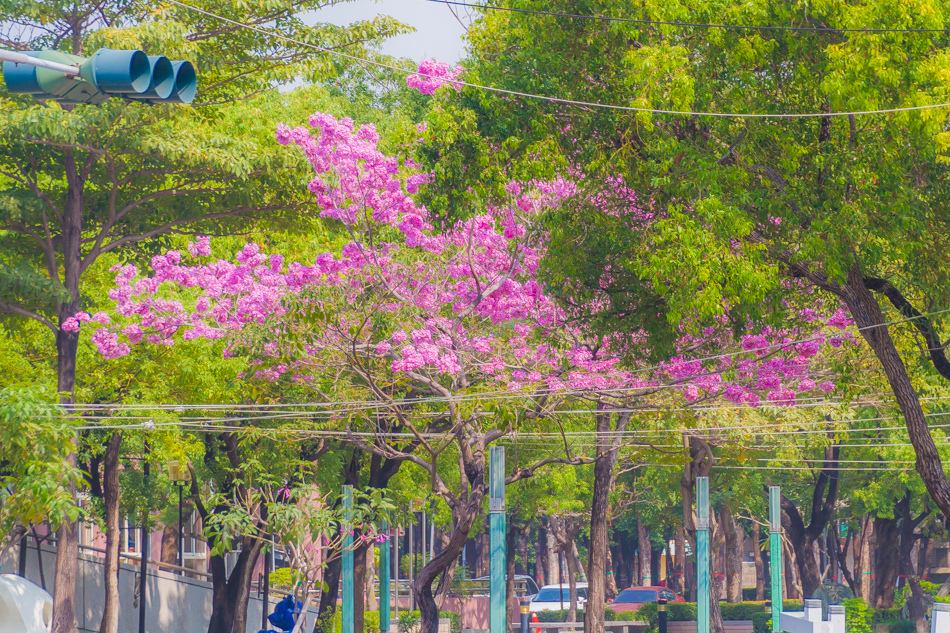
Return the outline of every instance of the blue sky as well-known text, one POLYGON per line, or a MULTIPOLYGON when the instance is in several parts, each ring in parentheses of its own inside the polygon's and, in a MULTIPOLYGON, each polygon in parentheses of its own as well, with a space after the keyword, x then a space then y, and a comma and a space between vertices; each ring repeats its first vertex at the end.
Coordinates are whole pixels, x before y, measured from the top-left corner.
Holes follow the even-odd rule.
MULTIPOLYGON (((344 25, 360 20, 367 20, 379 15, 388 15, 415 28, 415 32, 390 39, 382 47, 383 52, 390 55, 409 58, 417 62, 427 58, 453 63, 459 61, 464 55, 463 37, 466 30, 447 5, 421 0, 382 0, 375 2, 368 0, 355 0, 320 9, 312 14, 315 21, 344 25)), ((463 7, 453 7, 465 25, 470 22, 463 7)))

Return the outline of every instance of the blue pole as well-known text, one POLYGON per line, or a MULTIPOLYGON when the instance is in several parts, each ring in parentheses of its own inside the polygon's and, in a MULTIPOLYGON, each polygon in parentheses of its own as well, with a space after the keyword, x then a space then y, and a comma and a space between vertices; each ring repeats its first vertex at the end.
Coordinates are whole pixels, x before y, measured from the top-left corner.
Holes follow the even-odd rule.
POLYGON ((770 560, 772 632, 781 632, 781 613, 783 609, 783 556, 781 538, 782 533, 781 522, 780 491, 779 486, 769 486, 769 522, 770 560))
POLYGON ((506 547, 506 520, 504 500, 505 462, 504 447, 489 447, 489 521, 490 543, 490 633, 505 633, 507 628, 505 620, 507 596, 506 567, 507 556, 506 547))
POLYGON ((708 477, 697 477, 696 481, 697 565, 697 633, 710 633, 710 609, 711 605, 710 576, 710 537, 709 528, 710 524, 709 515, 710 510, 709 499, 709 484, 708 477))
POLYGON ((387 537, 385 541, 381 542, 379 550, 379 567, 378 574, 380 590, 379 610, 379 621, 380 633, 388 633, 390 626, 390 549, 391 545, 390 530, 388 521, 383 520, 380 532, 387 537))
POLYGON ((343 504, 345 511, 345 517, 343 526, 342 581, 342 633, 355 633, 355 618, 354 599, 355 587, 352 514, 353 502, 353 492, 351 486, 343 486, 343 504))

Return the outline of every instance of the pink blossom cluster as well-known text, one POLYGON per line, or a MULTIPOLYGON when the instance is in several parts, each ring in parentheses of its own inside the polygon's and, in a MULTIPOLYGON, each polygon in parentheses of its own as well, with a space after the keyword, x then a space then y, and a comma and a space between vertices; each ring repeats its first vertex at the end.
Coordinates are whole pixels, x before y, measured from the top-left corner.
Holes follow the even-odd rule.
POLYGON ((447 63, 426 59, 418 66, 417 73, 408 76, 406 80, 407 86, 419 90, 422 94, 430 95, 447 83, 460 92, 461 85, 458 81, 464 71, 459 65, 452 69, 447 63))
MULTIPOLYGON (((837 311, 824 321, 816 313, 808 315, 809 332, 764 331, 743 339, 737 352, 708 360, 687 352, 655 368, 627 368, 620 365, 621 350, 609 341, 590 342, 545 290, 537 274, 545 249, 545 235, 532 226, 534 216, 583 194, 572 179, 508 184, 508 202, 437 234, 427 221, 428 213, 411 196, 427 176, 377 150, 378 135, 371 126, 354 127, 352 121, 318 113, 309 118, 312 128, 279 126, 278 142, 299 147, 315 170, 310 185, 325 218, 339 221, 352 238, 338 253, 320 253, 312 263, 287 262, 282 255, 264 253, 257 244, 247 244, 231 258, 212 260, 211 241, 204 236, 188 245, 187 255, 175 250, 152 258, 150 276, 141 276, 132 265, 115 266, 114 315, 77 313, 63 328, 96 327, 91 340, 107 359, 129 354, 132 344, 173 345, 176 339, 227 340, 229 353, 252 352, 255 378, 306 382, 326 373, 351 376, 357 384, 385 381, 396 375, 433 394, 457 393, 482 383, 509 390, 588 391, 654 389, 663 384, 679 391, 689 401, 715 397, 755 405, 764 400, 787 405, 802 393, 830 392, 835 386, 811 378, 820 353, 848 324, 847 316, 837 311)), ((729 348, 730 337, 711 328, 700 337, 684 337, 682 349, 729 348)), ((632 204, 629 192, 617 189, 632 204)), ((642 212, 644 223, 653 215, 642 212)))

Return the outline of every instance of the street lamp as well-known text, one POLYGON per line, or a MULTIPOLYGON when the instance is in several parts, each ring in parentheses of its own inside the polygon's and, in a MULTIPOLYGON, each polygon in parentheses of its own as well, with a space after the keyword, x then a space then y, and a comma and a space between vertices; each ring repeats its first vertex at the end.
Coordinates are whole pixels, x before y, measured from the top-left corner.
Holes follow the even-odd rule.
POLYGON ((182 508, 183 488, 185 484, 191 482, 191 475, 186 463, 184 468, 181 462, 176 459, 168 462, 168 478, 178 487, 178 567, 184 567, 183 560, 183 531, 182 508))

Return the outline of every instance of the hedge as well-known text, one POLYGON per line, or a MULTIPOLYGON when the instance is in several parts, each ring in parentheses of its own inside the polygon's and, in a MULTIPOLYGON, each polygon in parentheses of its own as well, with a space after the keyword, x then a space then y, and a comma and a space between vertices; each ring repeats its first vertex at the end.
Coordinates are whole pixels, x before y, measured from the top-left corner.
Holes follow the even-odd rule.
MULTIPOLYGON (((395 614, 391 612, 391 630, 400 631, 420 621, 421 613, 417 610, 412 612, 400 611, 398 620, 395 614)), ((333 615, 329 623, 324 622, 317 630, 323 633, 342 633, 342 614, 338 609, 333 615)), ((379 611, 364 611, 364 633, 379 633, 379 611)), ((439 612, 439 618, 451 620, 451 633, 461 633, 461 615, 454 612, 439 612)))

